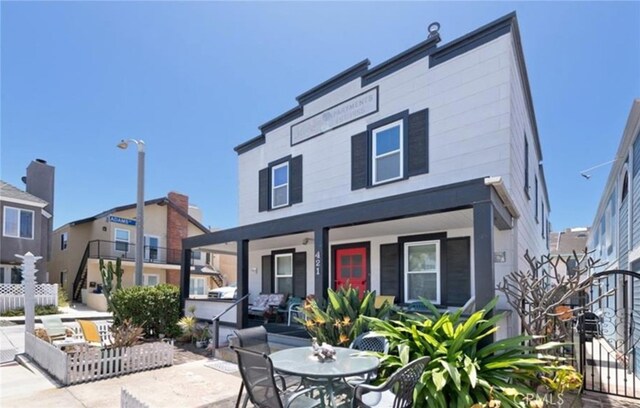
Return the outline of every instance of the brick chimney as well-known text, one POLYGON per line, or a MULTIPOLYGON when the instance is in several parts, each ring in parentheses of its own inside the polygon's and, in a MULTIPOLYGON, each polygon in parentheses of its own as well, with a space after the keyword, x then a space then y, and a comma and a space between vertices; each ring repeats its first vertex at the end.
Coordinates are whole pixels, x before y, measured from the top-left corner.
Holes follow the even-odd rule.
MULTIPOLYGON (((182 240, 188 236, 188 208, 189 210, 188 196, 175 192, 168 193, 168 199, 170 203, 167 207, 167 245, 168 251, 167 258, 170 263, 180 263, 182 252, 182 240)), ((180 287, 180 270, 166 270, 166 282, 180 287)))

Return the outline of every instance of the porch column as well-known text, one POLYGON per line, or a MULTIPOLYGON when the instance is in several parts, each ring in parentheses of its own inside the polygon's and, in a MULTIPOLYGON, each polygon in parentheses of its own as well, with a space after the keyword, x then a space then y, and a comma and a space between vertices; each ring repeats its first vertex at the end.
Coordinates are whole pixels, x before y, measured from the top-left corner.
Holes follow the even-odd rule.
MULTIPOLYGON (((248 294, 249 282, 249 240, 239 240, 237 243, 237 291, 239 299, 248 294)), ((238 304, 236 309, 237 313, 236 322, 236 327, 240 329, 248 326, 248 297, 238 304)))
POLYGON ((316 299, 319 304, 322 304, 327 297, 327 289, 329 286, 329 264, 328 260, 329 244, 329 228, 319 228, 314 230, 314 294, 316 299))
POLYGON ((480 309, 495 297, 495 283, 494 264, 493 260, 494 250, 493 221, 493 206, 491 201, 474 203, 473 208, 474 271, 475 275, 475 288, 476 308, 480 309))
POLYGON ((191 258, 192 253, 191 249, 184 249, 182 252, 181 266, 180 279, 180 290, 181 294, 180 299, 180 315, 183 316, 184 314, 185 300, 189 297, 190 287, 191 258))

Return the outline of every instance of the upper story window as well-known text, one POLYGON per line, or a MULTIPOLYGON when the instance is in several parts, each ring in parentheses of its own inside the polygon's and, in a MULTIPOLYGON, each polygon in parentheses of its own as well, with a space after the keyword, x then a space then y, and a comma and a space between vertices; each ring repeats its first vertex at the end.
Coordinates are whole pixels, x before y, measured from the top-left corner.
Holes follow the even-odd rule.
POLYGON ((34 211, 5 206, 4 209, 3 235, 9 237, 29 239, 34 239, 34 211))
POLYGON ((289 205, 289 161, 272 167, 271 181, 272 179, 271 188, 271 195, 272 199, 271 208, 276 208, 289 205))
POLYGON ((624 202, 628 195, 629 188, 628 184, 629 184, 628 178, 629 180, 628 173, 629 172, 625 172, 624 174, 622 186, 621 191, 621 202, 624 202))
POLYGON ((527 138, 525 133, 524 142, 524 192, 528 199, 530 199, 530 195, 529 172, 529 146, 527 138))
POLYGON ((535 182, 534 186, 535 190, 535 203, 534 201, 535 209, 535 217, 537 223, 538 221, 539 212, 538 199, 538 195, 539 191, 538 182, 537 176, 535 176, 535 182))
POLYGON ((117 251, 128 252, 128 250, 130 239, 130 233, 128 230, 120 229, 116 228, 114 233, 115 249, 117 251))
POLYGON ((293 157, 287 156, 279 159, 270 163, 267 167, 260 170, 258 174, 258 210, 261 212, 280 208, 284 208, 302 202, 303 188, 303 166, 302 155, 293 157))
POLYGON ((373 179, 373 184, 399 179, 403 177, 403 121, 399 120, 390 124, 377 128, 372 131, 372 161, 373 167, 372 171, 373 179))
POLYGON ((389 182, 403 180, 429 172, 429 109, 425 109, 410 113, 406 110, 390 116, 368 125, 366 130, 351 137, 351 190, 374 187, 389 182))
POLYGON ((68 232, 62 232, 60 236, 61 240, 60 241, 60 250, 65 250, 68 246, 68 232))

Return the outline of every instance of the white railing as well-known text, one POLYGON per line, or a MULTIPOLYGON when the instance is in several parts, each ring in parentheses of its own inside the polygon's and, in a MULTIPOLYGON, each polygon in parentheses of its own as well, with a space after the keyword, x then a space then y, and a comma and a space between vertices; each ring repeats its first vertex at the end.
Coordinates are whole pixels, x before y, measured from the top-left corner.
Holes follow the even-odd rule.
MULTIPOLYGON (((23 284, 0 284, 0 313, 4 312, 7 310, 24 308, 25 289, 23 284)), ((35 304, 43 306, 50 305, 58 306, 58 284, 35 284, 35 304)))
POLYGON ((149 408, 149 406, 139 400, 131 394, 123 387, 121 390, 121 397, 120 402, 121 400, 120 407, 123 408, 149 408))
POLYGON ((25 339, 25 351, 34 361, 62 383, 68 385, 80 383, 122 375, 172 365, 174 354, 173 342, 165 342, 147 343, 131 347, 102 349, 85 345, 79 346, 68 346, 75 348, 69 352, 65 352, 27 332, 25 339))

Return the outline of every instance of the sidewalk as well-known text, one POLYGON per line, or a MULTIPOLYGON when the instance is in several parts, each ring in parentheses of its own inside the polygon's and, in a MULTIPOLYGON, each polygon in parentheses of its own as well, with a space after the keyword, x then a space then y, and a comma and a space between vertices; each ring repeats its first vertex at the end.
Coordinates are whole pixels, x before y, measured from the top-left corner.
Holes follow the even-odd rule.
MULTIPOLYGON (((108 312, 101 312, 88 308, 87 306, 80 303, 73 303, 66 307, 60 307, 61 313, 49 316, 55 316, 59 317, 64 321, 73 321, 76 319, 87 319, 91 320, 100 319, 112 319, 112 314, 108 312)), ((17 316, 15 317, 0 317, 0 326, 6 326, 14 324, 24 324, 24 316, 17 316)), ((36 323, 40 323, 39 315, 35 317, 36 323)))
POLYGON ((119 407, 121 387, 125 387, 131 394, 151 408, 168 407, 206 407, 229 408, 234 407, 241 380, 238 374, 227 374, 205 366, 210 360, 203 359, 195 362, 103 380, 61 388, 57 388, 52 382, 47 387, 41 373, 35 375, 26 368, 18 365, 0 368, 0 405, 4 408, 14 407, 18 408, 35 406, 73 408, 89 407, 96 408, 119 407))

